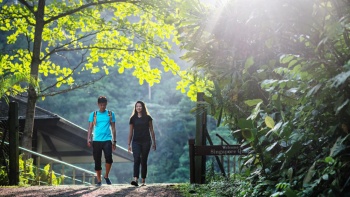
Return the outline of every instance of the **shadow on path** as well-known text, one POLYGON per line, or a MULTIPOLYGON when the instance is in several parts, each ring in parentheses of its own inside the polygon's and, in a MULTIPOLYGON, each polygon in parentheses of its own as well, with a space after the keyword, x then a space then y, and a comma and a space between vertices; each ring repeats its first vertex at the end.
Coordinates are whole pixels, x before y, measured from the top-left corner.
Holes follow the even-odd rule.
POLYGON ((130 185, 120 184, 116 184, 114 185, 102 185, 101 187, 78 185, 46 186, 15 187, 0 187, 0 196, 4 196, 29 197, 42 197, 46 196, 55 197, 73 196, 80 197, 106 197, 110 196, 131 197, 159 197, 163 196, 172 197, 181 197, 183 196, 180 192, 176 191, 173 184, 152 184, 144 186, 135 187, 130 185))

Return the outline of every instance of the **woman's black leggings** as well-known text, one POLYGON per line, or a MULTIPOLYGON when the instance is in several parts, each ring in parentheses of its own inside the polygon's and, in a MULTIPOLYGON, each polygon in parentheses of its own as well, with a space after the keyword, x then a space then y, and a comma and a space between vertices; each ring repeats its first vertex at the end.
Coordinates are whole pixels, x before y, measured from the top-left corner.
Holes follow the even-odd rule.
POLYGON ((140 166, 141 164, 141 178, 144 178, 145 180, 147 173, 147 162, 150 149, 151 145, 151 142, 143 143, 137 143, 133 142, 132 144, 132 148, 134 160, 134 177, 135 177, 139 178, 140 166))

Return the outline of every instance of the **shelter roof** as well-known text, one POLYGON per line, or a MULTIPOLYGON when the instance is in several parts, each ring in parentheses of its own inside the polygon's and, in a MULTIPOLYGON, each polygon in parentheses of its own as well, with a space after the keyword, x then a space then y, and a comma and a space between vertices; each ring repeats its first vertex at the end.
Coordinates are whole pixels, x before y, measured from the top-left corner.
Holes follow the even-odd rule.
MULTIPOLYGON (((61 160, 68 163, 93 163, 92 148, 87 147, 87 129, 81 127, 73 123, 54 113, 39 107, 35 107, 35 113, 33 135, 33 151, 61 160)), ((9 97, 9 101, 18 103, 19 129, 20 135, 23 131, 26 114, 27 102, 23 99, 19 98, 9 97)), ((132 162, 134 157, 124 148, 118 145, 116 149, 113 153, 113 158, 114 162, 132 162)), ((8 113, 9 107, 3 98, 0 102, 0 121, 6 121, 8 118, 8 113)))

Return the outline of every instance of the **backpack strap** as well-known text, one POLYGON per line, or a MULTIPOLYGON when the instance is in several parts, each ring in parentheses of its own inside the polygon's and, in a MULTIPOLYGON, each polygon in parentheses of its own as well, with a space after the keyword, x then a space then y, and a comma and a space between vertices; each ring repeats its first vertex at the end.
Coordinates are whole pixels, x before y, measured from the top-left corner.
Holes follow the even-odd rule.
POLYGON ((97 117, 97 111, 95 111, 94 114, 93 121, 93 125, 96 126, 96 125, 97 121, 96 123, 97 117))
POLYGON ((110 118, 110 124, 112 124, 112 111, 109 111, 108 109, 108 115, 110 118))
MULTIPOLYGON (((94 114, 93 121, 93 125, 96 126, 97 122, 97 111, 95 111, 94 114)), ((108 115, 110 118, 110 124, 112 124, 112 111, 109 111, 108 109, 108 115)))

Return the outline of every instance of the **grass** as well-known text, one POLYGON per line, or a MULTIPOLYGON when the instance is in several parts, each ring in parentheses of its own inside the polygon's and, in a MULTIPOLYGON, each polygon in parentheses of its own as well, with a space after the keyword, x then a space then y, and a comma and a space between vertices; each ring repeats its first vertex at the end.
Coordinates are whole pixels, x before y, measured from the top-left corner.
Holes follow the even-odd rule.
POLYGON ((221 181, 213 181, 207 184, 193 184, 187 183, 179 184, 175 186, 176 189, 181 192, 181 194, 185 197, 191 197, 195 196, 208 197, 229 196, 233 196, 234 192, 233 184, 229 181, 219 180, 221 181))

